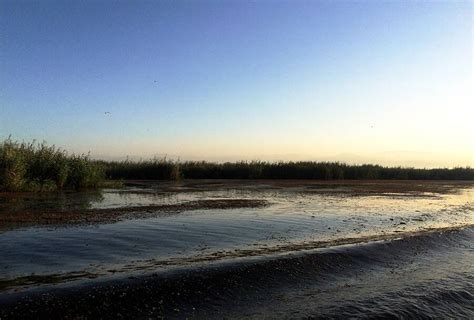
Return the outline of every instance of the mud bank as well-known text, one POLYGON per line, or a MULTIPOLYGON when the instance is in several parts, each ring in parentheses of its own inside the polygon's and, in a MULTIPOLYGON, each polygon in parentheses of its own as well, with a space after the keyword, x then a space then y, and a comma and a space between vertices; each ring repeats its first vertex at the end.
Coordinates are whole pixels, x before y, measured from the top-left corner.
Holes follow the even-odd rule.
POLYGON ((301 191, 305 192, 327 194, 357 196, 378 196, 391 195, 409 197, 428 197, 455 193, 464 188, 469 188, 473 186, 474 181, 450 181, 404 180, 296 180, 292 179, 282 180, 244 180, 206 179, 198 180, 184 180, 176 182, 172 182, 147 180, 128 180, 124 181, 125 186, 137 187, 138 189, 134 191, 127 190, 123 192, 150 193, 156 192, 163 193, 175 193, 223 190, 227 189, 248 190, 260 189, 271 190, 301 191))
POLYGON ((214 199, 212 200, 198 200, 175 204, 170 204, 139 206, 101 209, 72 210, 66 211, 27 211, 10 213, 6 212, 0 214, 0 229, 11 229, 16 227, 35 226, 61 226, 87 224, 92 224, 109 223, 127 219, 151 217, 194 210, 224 209, 247 208, 257 208, 269 205, 269 201, 250 199, 214 199))

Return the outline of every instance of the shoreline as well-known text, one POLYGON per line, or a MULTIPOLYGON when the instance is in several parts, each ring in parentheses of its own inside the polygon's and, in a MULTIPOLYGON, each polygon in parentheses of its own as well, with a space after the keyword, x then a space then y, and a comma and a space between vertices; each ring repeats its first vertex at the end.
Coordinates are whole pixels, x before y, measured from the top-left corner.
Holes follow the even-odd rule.
POLYGON ((59 227, 77 225, 112 223, 128 219, 144 218, 153 217, 166 214, 180 213, 184 211, 220 209, 257 208, 268 206, 270 204, 267 200, 247 199, 218 199, 214 200, 197 200, 174 204, 149 205, 99 209, 80 209, 61 211, 62 210, 44 211, 26 211, 0 214, 0 221, 1 229, 9 230, 24 227, 33 227, 48 226, 59 227))
MULTIPOLYGON (((59 197, 64 194, 72 198, 86 194, 99 194, 107 190, 120 194, 140 194, 153 196, 208 192, 234 189, 243 191, 264 190, 270 190, 308 194, 318 194, 322 196, 351 197, 421 198, 430 198, 434 199, 446 195, 454 194, 474 185, 474 181, 436 181, 414 180, 274 180, 197 179, 193 180, 170 181, 158 180, 130 180, 124 181, 125 187, 120 189, 106 189, 81 192, 73 191, 65 191, 61 193, 18 193, 0 192, 0 200, 5 200, 5 208, 8 209, 8 201, 12 201, 25 199, 31 201, 59 197)), ((113 223, 125 220, 155 217, 195 210, 254 208, 268 207, 272 203, 266 199, 223 198, 221 199, 201 199, 172 204, 150 204, 104 208, 38 208, 34 207, 10 211, 0 209, 0 232, 25 227, 62 227, 113 223)))

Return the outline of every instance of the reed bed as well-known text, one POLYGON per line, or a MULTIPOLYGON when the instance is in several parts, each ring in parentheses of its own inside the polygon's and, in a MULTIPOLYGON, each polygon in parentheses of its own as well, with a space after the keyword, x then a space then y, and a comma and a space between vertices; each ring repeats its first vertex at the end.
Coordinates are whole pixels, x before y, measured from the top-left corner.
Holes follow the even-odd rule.
POLYGON ((173 180, 182 179, 307 179, 330 180, 355 180, 380 179, 403 180, 474 180, 474 170, 468 167, 427 169, 400 167, 385 167, 378 165, 365 164, 361 165, 353 165, 337 162, 315 162, 311 161, 289 162, 277 162, 247 161, 218 163, 202 161, 188 161, 182 162, 155 159, 147 161, 133 161, 111 162, 104 163, 106 170, 106 176, 111 179, 169 179, 173 180))
POLYGON ((101 184, 105 176, 105 169, 104 165, 96 161, 91 160, 89 155, 70 155, 65 151, 54 146, 49 146, 45 143, 38 143, 34 142, 28 143, 23 142, 21 143, 14 141, 9 138, 0 143, 0 191, 52 191, 64 189, 73 189, 96 188, 101 184))
POLYGON ((474 180, 474 169, 468 167, 427 169, 400 167, 386 167, 371 164, 353 165, 337 162, 315 162, 311 161, 287 162, 243 161, 221 163, 201 161, 174 161, 166 159, 156 159, 137 161, 101 161, 93 160, 87 155, 81 155, 69 154, 65 151, 54 146, 50 146, 45 143, 34 143, 16 142, 9 138, 0 143, 0 191, 52 191, 66 189, 74 189, 95 188, 103 186, 119 186, 121 180, 168 180, 191 179, 298 179, 343 180, 385 179, 400 180, 474 180), (105 181, 106 178, 115 181, 105 181))

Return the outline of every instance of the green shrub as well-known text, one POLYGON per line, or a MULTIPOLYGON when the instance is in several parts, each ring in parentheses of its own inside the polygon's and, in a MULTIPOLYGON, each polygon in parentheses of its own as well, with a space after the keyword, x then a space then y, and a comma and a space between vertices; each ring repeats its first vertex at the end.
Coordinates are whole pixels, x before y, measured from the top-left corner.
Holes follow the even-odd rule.
POLYGON ((0 190, 7 191, 52 191, 67 188, 81 189, 86 188, 97 188, 102 181, 105 175, 103 164, 91 160, 88 156, 82 155, 76 156, 74 155, 70 156, 64 151, 54 146, 49 146, 44 143, 38 144, 34 142, 30 143, 22 143, 14 142, 10 138, 0 143, 0 190))
POLYGON ((8 139, 0 146, 0 189, 7 191, 20 191, 23 187, 26 170, 25 154, 23 153, 20 145, 8 139))
POLYGON ((102 165, 98 163, 91 161, 88 156, 82 156, 73 156, 69 160, 69 173, 67 177, 67 185, 72 187, 76 189, 76 190, 81 189, 93 187, 94 188, 98 187, 104 178, 105 172, 102 165))

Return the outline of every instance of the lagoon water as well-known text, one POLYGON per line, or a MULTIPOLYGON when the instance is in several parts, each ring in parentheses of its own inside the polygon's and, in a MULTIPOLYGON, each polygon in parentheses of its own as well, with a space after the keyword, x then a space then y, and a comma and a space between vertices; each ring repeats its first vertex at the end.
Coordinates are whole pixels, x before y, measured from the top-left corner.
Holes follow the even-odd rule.
MULTIPOLYGON (((96 286, 105 281, 119 281, 123 278, 137 278, 183 270, 192 277, 208 267, 240 284, 224 284, 207 293, 214 303, 193 302, 193 308, 188 308, 192 299, 178 300, 150 315, 209 317, 293 317, 350 315, 399 316, 425 315, 474 318, 474 184, 443 182, 347 182, 343 183, 278 181, 185 181, 180 183, 135 182, 122 189, 110 189, 94 192, 36 195, 0 198, 0 214, 33 210, 70 210, 181 203, 201 199, 266 199, 270 204, 263 208, 217 209, 202 209, 164 214, 160 213, 138 218, 129 217, 119 222, 88 225, 67 225, 16 227, 0 226, 0 305, 3 298, 10 307, 20 296, 87 284, 96 286), (253 276, 240 274, 246 267, 253 276), (172 311, 178 304, 180 312, 172 311)), ((155 309, 143 308, 143 315, 155 309)))

